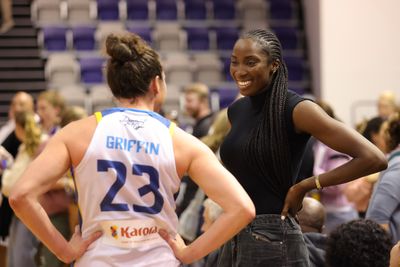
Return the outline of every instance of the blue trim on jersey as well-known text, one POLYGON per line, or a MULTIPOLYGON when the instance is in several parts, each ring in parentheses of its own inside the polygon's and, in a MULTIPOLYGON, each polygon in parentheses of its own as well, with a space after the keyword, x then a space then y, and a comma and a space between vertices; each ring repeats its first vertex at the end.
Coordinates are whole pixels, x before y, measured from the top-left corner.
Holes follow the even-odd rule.
MULTIPOLYGON (((78 203, 78 192, 75 180, 74 169, 74 168, 72 165, 70 168, 70 172, 74 183, 75 189, 74 200, 78 207, 78 219, 79 223, 80 231, 82 230, 82 217, 80 211, 80 209, 78 203)), ((74 267, 75 265, 75 261, 73 261, 72 263, 71 261, 70 267, 74 267)))
POLYGON ((79 206, 78 201, 79 196, 78 191, 76 184, 74 172, 74 169, 72 165, 70 168, 71 177, 72 176, 75 188, 74 201, 77 204, 78 208, 78 221, 80 230, 82 230, 82 226, 83 220, 82 222, 82 217, 79 206))
POLYGON ((144 110, 136 109, 132 108, 128 108, 114 107, 116 108, 111 108, 101 111, 103 117, 110 114, 117 112, 131 111, 136 112, 145 113, 161 122, 162 123, 163 123, 168 129, 171 123, 170 121, 159 114, 155 112, 144 110))

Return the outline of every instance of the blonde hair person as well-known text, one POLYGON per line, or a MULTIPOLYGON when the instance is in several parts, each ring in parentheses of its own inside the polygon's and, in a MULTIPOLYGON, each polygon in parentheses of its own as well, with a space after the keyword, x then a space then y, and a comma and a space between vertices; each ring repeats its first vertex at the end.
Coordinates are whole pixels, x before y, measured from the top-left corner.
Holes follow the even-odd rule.
POLYGON ((209 89, 206 84, 200 83, 193 83, 187 86, 186 87, 184 91, 186 93, 194 93, 198 95, 200 97, 198 98, 204 99, 208 98, 209 94, 209 89))
MULTIPOLYGON (((40 152, 46 140, 46 136, 42 134, 40 127, 36 122, 34 113, 30 111, 25 111, 21 112, 17 112, 14 117, 16 126, 15 133, 18 139, 22 142, 18 150, 14 163, 4 171, 2 179, 2 193, 7 197, 30 163, 40 152)), ((17 217, 13 216, 10 227, 9 240, 9 244, 7 254, 7 261, 10 266, 36 266, 34 255, 37 253, 38 241, 22 222, 17 217)))
POLYGON ((45 137, 41 136, 43 135, 39 126, 36 122, 34 113, 29 111, 25 111, 21 112, 17 112, 14 117, 16 125, 15 129, 15 133, 18 139, 22 142, 19 148, 15 161, 13 165, 8 167, 4 172, 2 180, 2 191, 5 196, 8 196, 10 191, 12 187, 22 174, 27 166, 33 159, 37 154, 39 146, 44 142, 45 137))
POLYGON ((390 117, 390 116, 398 111, 399 107, 396 103, 396 96, 394 92, 392 91, 386 90, 388 91, 383 91, 379 96, 378 98, 377 105, 378 114, 381 118, 386 119, 390 117))
POLYGON ((15 114, 16 130, 18 133, 23 127, 23 132, 16 134, 23 134, 24 138, 23 139, 23 144, 25 145, 25 149, 29 156, 33 157, 35 154, 41 142, 42 131, 41 130, 35 119, 35 114, 32 112, 20 112, 15 114))

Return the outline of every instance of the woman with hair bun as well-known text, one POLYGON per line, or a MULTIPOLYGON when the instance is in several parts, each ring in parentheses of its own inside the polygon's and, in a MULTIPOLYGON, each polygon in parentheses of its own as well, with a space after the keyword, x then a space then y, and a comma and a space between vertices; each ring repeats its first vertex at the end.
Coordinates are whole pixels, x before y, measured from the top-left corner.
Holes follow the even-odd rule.
POLYGON ((30 165, 10 195, 10 203, 17 215, 46 246, 65 263, 75 261, 75 266, 178 266, 182 263, 191 263, 212 252, 232 237, 253 219, 255 210, 252 202, 238 182, 219 162, 212 152, 198 140, 177 127, 173 123, 156 113, 165 97, 166 90, 165 77, 158 55, 137 34, 127 33, 121 36, 109 35, 106 41, 107 52, 110 56, 107 65, 107 81, 115 98, 119 101, 120 107, 104 110, 86 118, 69 124, 58 132, 49 142, 42 154, 30 165), (177 233, 178 218, 175 212, 175 199, 182 177, 187 172, 206 194, 223 208, 224 212, 204 234, 187 246, 177 233), (37 199, 38 195, 46 190, 72 166, 74 173, 82 222, 69 242, 55 229, 37 199))

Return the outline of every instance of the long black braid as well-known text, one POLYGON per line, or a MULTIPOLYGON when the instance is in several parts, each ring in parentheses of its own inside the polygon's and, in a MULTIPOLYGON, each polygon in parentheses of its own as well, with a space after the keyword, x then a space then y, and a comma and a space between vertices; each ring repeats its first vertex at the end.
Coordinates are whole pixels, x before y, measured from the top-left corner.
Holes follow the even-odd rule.
POLYGON ((270 64, 275 61, 279 61, 279 67, 273 75, 267 89, 269 91, 265 100, 262 111, 264 115, 258 125, 251 133, 245 145, 245 153, 248 163, 265 177, 270 177, 272 181, 268 184, 277 195, 285 197, 287 191, 292 184, 292 171, 289 144, 285 120, 285 114, 288 85, 288 77, 286 65, 283 61, 281 44, 275 34, 266 30, 253 30, 244 34, 241 38, 244 39, 249 38, 258 43, 267 56, 270 64))

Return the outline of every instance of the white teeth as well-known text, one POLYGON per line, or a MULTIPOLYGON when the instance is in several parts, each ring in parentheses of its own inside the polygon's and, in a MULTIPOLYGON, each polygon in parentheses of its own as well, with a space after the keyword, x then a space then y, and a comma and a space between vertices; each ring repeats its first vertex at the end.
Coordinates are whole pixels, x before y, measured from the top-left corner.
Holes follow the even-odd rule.
POLYGON ((241 81, 236 82, 238 83, 239 87, 244 87, 248 86, 251 82, 252 81, 242 81, 244 82, 241 81))

